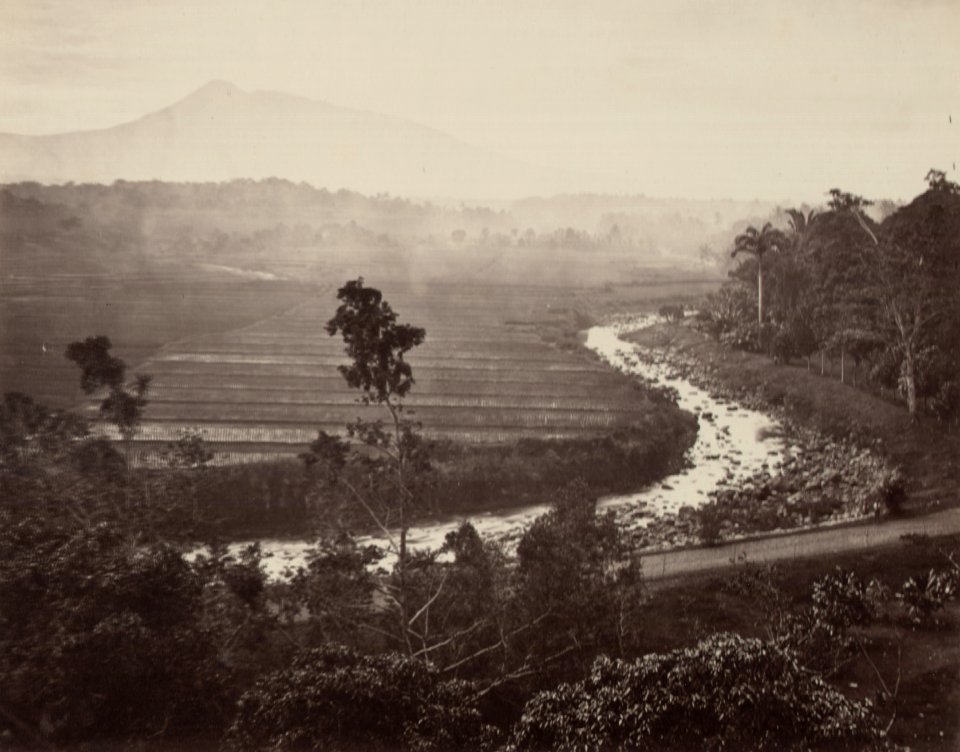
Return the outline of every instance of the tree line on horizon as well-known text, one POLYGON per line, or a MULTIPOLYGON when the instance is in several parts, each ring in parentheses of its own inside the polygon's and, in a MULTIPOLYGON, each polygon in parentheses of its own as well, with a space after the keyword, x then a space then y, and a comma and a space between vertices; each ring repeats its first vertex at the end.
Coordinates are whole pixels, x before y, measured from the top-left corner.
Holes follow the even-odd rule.
MULTIPOLYGON (((280 179, 242 180, 213 183, 171 183, 160 181, 116 181, 110 185, 69 183, 58 185, 25 182, 0 185, 0 223, 12 240, 48 243, 58 235, 67 235, 66 241, 103 246, 92 241, 107 233, 113 246, 123 245, 125 252, 215 253, 219 258, 256 252, 305 249, 312 243, 341 242, 345 248, 417 247, 463 249, 605 252, 654 258, 659 264, 674 259, 699 262, 705 270, 717 261, 702 249, 724 244, 735 233, 731 202, 688 202, 624 196, 563 196, 520 201, 498 208, 463 204, 447 206, 380 194, 369 196, 343 189, 335 191, 280 179)), ((66 259, 77 264, 78 253, 66 259)))

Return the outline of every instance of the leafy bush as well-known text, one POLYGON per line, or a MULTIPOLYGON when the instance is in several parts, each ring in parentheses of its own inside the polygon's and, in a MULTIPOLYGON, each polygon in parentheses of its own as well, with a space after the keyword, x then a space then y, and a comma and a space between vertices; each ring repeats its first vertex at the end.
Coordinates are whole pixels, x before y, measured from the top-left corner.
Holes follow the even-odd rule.
POLYGON ((752 293, 743 285, 730 283, 714 293, 708 295, 697 317, 698 328, 716 339, 723 341, 725 335, 730 339, 731 333, 752 322, 754 329, 752 342, 756 343, 756 301, 752 293))
POLYGON ((836 572, 819 578, 814 584, 812 590, 813 607, 817 617, 837 627, 845 629, 851 626, 868 624, 875 618, 877 609, 873 594, 876 590, 874 583, 868 584, 859 578, 854 572, 837 568, 836 572))
POLYGON ((918 625, 925 624, 932 621, 936 612, 943 609, 947 601, 956 595, 956 585, 951 572, 947 572, 930 570, 926 575, 909 578, 895 597, 903 603, 911 620, 918 625))
POLYGON ((906 480, 900 468, 887 468, 880 472, 874 483, 870 493, 876 503, 882 504, 891 515, 899 513, 906 498, 906 480))
POLYGON ((774 361, 778 363, 787 363, 795 354, 795 348, 791 332, 785 327, 777 327, 769 341, 769 352, 774 361))
POLYGON ((201 622, 203 582, 180 554, 165 546, 137 547, 110 525, 65 533, 42 526, 33 520, 14 523, 0 519, 0 705, 5 711, 0 728, 13 717, 19 720, 8 731, 61 741, 190 727, 218 717, 225 686, 214 640, 201 622))
POLYGON ((536 519, 521 538, 517 550, 518 599, 529 620, 539 620, 537 629, 527 635, 529 652, 541 659, 554 655, 570 653, 580 660, 583 671, 598 653, 623 648, 635 635, 635 620, 630 618, 631 611, 641 603, 643 592, 642 571, 612 513, 597 514, 595 499, 582 481, 575 481, 559 491, 553 509, 536 519))
POLYGON ((658 311, 658 314, 665 319, 676 322, 684 320, 685 310, 683 304, 667 304, 660 307, 658 311))
POLYGON ((729 347, 750 351, 755 349, 758 341, 758 333, 759 329, 756 321, 752 320, 734 322, 720 334, 719 339, 721 343, 729 347))
POLYGON ((721 536, 721 523, 723 518, 719 511, 716 502, 711 502, 700 507, 695 514, 698 524, 698 534, 700 539, 703 544, 710 546, 716 545, 719 541, 721 536))
POLYGON ((960 381, 954 380, 945 380, 940 384, 939 388, 929 401, 931 410, 938 419, 943 422, 957 421, 960 417, 960 381))
POLYGON ((301 653, 289 667, 264 677, 240 699, 237 718, 228 733, 228 740, 236 749, 259 750, 268 747, 287 749, 357 749, 436 750, 480 749, 490 745, 494 731, 483 723, 471 685, 462 681, 444 680, 431 666, 397 654, 363 655, 345 647, 333 645, 301 653))
POLYGON ((748 639, 732 634, 715 634, 690 649, 649 655, 631 663, 600 657, 585 680, 536 695, 528 702, 512 736, 510 750, 549 750, 566 751, 600 749, 721 749, 780 750, 862 748, 878 735, 869 705, 849 701, 818 678, 804 671, 793 654, 756 639, 748 639))

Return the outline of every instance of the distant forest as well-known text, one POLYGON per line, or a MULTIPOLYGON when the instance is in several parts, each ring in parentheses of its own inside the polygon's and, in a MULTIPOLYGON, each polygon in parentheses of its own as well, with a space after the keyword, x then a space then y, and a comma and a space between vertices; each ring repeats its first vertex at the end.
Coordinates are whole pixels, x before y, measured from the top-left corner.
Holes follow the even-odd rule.
POLYGON ((508 202, 490 206, 445 206, 378 194, 370 197, 343 189, 335 192, 277 178, 216 183, 115 182, 109 185, 91 184, 44 185, 28 182, 0 186, 0 215, 9 253, 34 240, 55 246, 59 238, 74 248, 87 246, 89 253, 71 253, 67 263, 97 263, 109 269, 157 257, 201 255, 216 263, 228 263, 231 254, 247 261, 259 251, 269 250, 272 256, 302 254, 305 247, 376 252, 386 249, 509 250, 588 252, 628 256, 634 261, 712 270, 726 266, 722 250, 749 221, 759 221, 775 210, 774 205, 756 202, 662 200, 643 197, 569 196, 508 202))

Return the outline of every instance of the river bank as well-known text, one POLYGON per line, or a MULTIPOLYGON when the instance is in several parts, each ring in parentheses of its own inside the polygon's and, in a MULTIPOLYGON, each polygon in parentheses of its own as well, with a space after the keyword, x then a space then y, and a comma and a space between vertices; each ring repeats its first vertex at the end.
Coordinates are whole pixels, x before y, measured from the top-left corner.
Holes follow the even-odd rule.
POLYGON ((859 503, 866 514, 880 501, 882 512, 921 513, 960 503, 960 448, 957 436, 927 419, 920 423, 911 422, 904 408, 860 390, 808 371, 801 365, 779 365, 764 357, 727 349, 684 324, 663 324, 630 334, 625 338, 644 349, 648 356, 670 364, 676 372, 721 398, 731 398, 774 414, 803 450, 791 471, 777 479, 756 478, 737 491, 729 491, 721 496, 727 519, 742 520, 749 514, 752 528, 761 530, 777 522, 776 516, 789 516, 807 526, 839 500, 846 499, 852 512, 859 503), (798 520, 796 504, 806 497, 813 502, 806 505, 815 518, 798 520))
POLYGON ((786 422, 820 434, 827 439, 868 448, 902 471, 905 483, 904 511, 919 513, 960 504, 960 433, 927 416, 912 422, 904 406, 832 378, 820 376, 816 368, 808 370, 803 363, 776 364, 766 357, 727 348, 694 330, 689 321, 683 324, 659 324, 655 327, 633 332, 626 338, 632 343, 655 349, 672 362, 677 371, 720 395, 727 395, 780 416, 786 422))
POLYGON ((634 545, 642 551, 715 543, 750 535, 844 523, 874 514, 879 505, 896 501, 901 478, 896 468, 873 446, 831 435, 797 420, 790 412, 750 391, 733 388, 728 382, 712 375, 709 365, 677 344, 685 328, 662 323, 653 316, 638 320, 624 315, 610 323, 626 345, 618 352, 625 370, 654 376, 658 382, 680 389, 682 404, 698 416, 701 434, 709 434, 719 423, 721 435, 733 440, 722 443, 700 459, 696 473, 706 492, 690 498, 682 505, 650 516, 646 524, 628 526, 634 545), (738 414, 753 415, 753 429, 776 433, 777 449, 763 462, 750 462, 755 447, 744 427, 731 435, 727 419, 738 414), (720 475, 711 477, 706 463, 719 461, 720 475))

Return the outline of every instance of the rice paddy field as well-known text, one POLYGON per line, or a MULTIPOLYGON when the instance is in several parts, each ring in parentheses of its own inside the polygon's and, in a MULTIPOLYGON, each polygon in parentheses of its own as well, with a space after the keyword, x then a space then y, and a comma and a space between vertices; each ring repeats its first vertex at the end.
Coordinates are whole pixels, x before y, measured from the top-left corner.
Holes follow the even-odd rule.
MULTIPOLYGON (((224 464, 301 453, 320 429, 340 433, 354 419, 384 417, 382 408, 357 404, 357 393, 347 387, 336 368, 345 361, 341 339, 328 336, 323 327, 335 310, 338 281, 304 288, 279 282, 227 280, 211 276, 185 282, 181 279, 62 280, 55 284, 5 282, 2 306, 3 352, 0 370, 3 391, 21 390, 50 405, 75 407, 95 419, 97 402, 77 389, 78 371, 62 354, 68 341, 105 333, 115 342, 115 352, 138 372, 153 375, 150 400, 134 451, 145 462, 157 461, 158 451, 185 432, 201 434, 224 464)), ((505 442, 523 437, 560 438, 599 434, 637 423, 650 405, 630 381, 585 354, 552 347, 540 338, 538 326, 554 322, 576 302, 577 290, 530 286, 434 283, 427 286, 369 280, 366 284, 380 287, 401 321, 426 328, 426 342, 409 355, 417 382, 406 402, 409 416, 421 423, 425 434, 469 442, 505 442)))
POLYGON ((135 369, 161 348, 182 339, 235 328, 288 309, 304 298, 306 289, 298 285, 240 280, 223 275, 150 272, 139 275, 68 274, 52 275, 12 274, 4 253, 0 281, 0 393, 20 391, 49 406, 61 408, 77 406, 83 398, 77 367, 63 356, 68 343, 101 333, 110 337, 114 353, 135 369))

